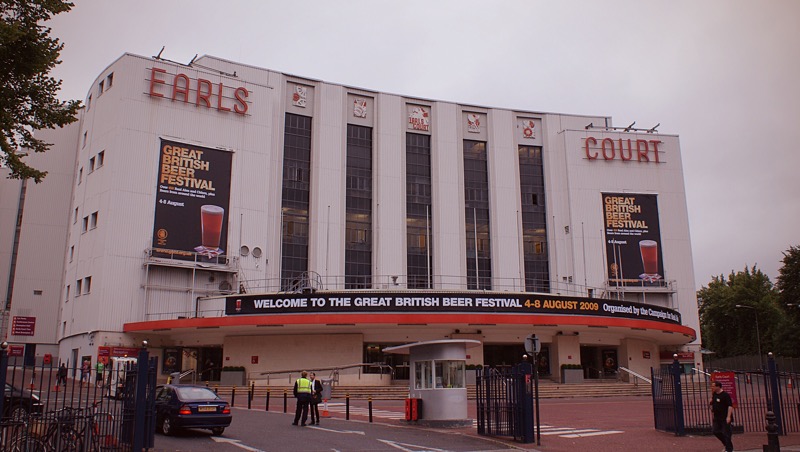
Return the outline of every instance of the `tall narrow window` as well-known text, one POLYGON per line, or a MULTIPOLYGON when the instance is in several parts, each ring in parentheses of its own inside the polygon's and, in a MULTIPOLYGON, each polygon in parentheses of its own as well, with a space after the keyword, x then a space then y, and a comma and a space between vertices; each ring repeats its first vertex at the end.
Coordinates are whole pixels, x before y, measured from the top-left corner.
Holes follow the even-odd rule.
POLYGON ((99 151, 97 158, 97 166, 98 168, 103 166, 104 164, 104 160, 105 150, 104 150, 100 152, 99 151))
POLYGON ((287 113, 285 117, 282 195, 282 239, 281 290, 295 290, 302 289, 304 285, 303 279, 308 269, 308 237, 311 137, 312 118, 287 113))
POLYGON ((93 229, 97 227, 98 219, 98 212, 95 212, 90 215, 89 229, 93 229))
POLYGON ((549 292, 549 266, 547 249, 546 218, 542 151, 542 147, 520 146, 518 149, 519 159, 522 225, 523 253, 526 292, 549 292))
POLYGON ((432 204, 431 188, 432 184, 431 171, 431 140, 429 135, 406 133, 406 223, 407 245, 407 283, 409 289, 427 289, 432 288, 432 265, 431 238, 433 234, 431 210, 432 204))
POLYGON ((95 157, 91 157, 89 161, 89 173, 93 172, 95 169, 95 165, 96 159, 95 157))
POLYGON ((107 80, 106 89, 110 89, 112 87, 113 83, 113 81, 114 73, 112 72, 107 76, 107 80))
POLYGON ((81 295, 82 291, 82 281, 83 280, 79 279, 77 280, 76 281, 76 288, 75 295, 76 297, 81 295))
POLYGON ((372 288, 372 139, 372 128, 348 124, 347 126, 346 211, 345 275, 345 288, 350 289, 372 288))
POLYGON ((84 290, 86 294, 90 293, 91 291, 92 278, 93 277, 89 276, 84 279, 84 290))
POLYGON ((466 241, 466 251, 467 285, 468 289, 491 289, 492 270, 491 265, 490 226, 489 193, 486 142, 464 140, 465 225, 466 241))

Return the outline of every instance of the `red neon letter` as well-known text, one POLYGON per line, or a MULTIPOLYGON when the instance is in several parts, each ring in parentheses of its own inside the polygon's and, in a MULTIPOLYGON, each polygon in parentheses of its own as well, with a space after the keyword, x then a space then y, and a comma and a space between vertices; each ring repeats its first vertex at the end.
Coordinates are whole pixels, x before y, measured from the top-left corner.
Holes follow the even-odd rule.
POLYGON ((156 73, 166 73, 166 70, 154 67, 151 70, 149 90, 149 95, 156 97, 164 97, 163 94, 158 93, 154 92, 155 84, 164 84, 166 81, 156 78, 156 73))
POLYGON ((632 158, 632 148, 631 139, 627 139, 627 143, 628 153, 627 157, 625 156, 623 144, 623 140, 619 139, 620 152, 620 156, 623 161, 630 161, 632 158))
POLYGON ((658 144, 662 143, 662 141, 658 140, 650 140, 650 143, 652 143, 654 147, 655 161, 656 163, 660 163, 659 156, 658 144))
POLYGON ((234 95, 238 103, 234 105, 234 110, 236 113, 244 115, 247 112, 248 106, 245 100, 249 95, 249 93, 247 89, 243 87, 239 87, 235 89, 234 95))
POLYGON ((590 154, 590 139, 592 143, 592 144, 596 145, 597 142, 595 138, 591 137, 587 137, 585 141, 585 151, 587 159, 588 159, 592 160, 597 159, 598 155, 595 151, 594 155, 590 154))
POLYGON ((638 139, 636 141, 637 159, 640 163, 642 161, 649 162, 648 154, 649 150, 648 142, 644 140, 638 139), (643 144, 643 149, 642 147, 643 144))
POLYGON ((212 93, 212 85, 209 80, 203 79, 198 78, 197 85, 197 90, 196 105, 199 106, 201 101, 201 99, 207 108, 211 108, 211 104, 209 99, 212 93), (202 89, 205 87, 205 90, 202 89))
POLYGON ((232 109, 225 107, 224 108, 222 104, 223 96, 223 84, 221 81, 218 85, 218 89, 217 98, 218 96, 217 109, 220 111, 229 111, 232 109))
POLYGON ((189 91, 189 87, 190 81, 187 75, 183 74, 176 74, 176 75, 173 81, 172 101, 176 101, 178 94, 182 94, 184 98, 184 103, 188 102, 189 91), (184 86, 181 88, 179 85, 179 80, 184 80, 184 86))
POLYGON ((614 141, 610 138, 604 138, 602 142, 602 146, 601 147, 603 155, 605 160, 611 160, 615 158, 615 150, 614 141), (610 145, 611 150, 611 154, 609 157, 606 151, 606 145, 607 141, 610 145))

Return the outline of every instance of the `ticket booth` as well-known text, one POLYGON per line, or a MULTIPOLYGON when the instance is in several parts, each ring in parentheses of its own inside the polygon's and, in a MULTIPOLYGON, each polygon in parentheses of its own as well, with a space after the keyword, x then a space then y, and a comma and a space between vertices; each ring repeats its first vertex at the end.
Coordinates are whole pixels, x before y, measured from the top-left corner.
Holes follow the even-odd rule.
POLYGON ((468 418, 467 406, 466 363, 467 349, 480 346, 480 341, 468 339, 447 339, 421 342, 386 348, 382 351, 388 353, 409 354, 410 371, 409 386, 409 400, 407 406, 412 420, 428 425, 442 427, 460 427, 472 425, 472 420, 468 418))

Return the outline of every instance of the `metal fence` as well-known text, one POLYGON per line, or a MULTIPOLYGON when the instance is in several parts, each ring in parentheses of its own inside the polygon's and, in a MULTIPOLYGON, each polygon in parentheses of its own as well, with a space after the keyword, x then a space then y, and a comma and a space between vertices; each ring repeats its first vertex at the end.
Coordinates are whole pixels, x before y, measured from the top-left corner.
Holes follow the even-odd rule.
POLYGON ((533 366, 527 363, 523 363, 509 368, 492 368, 486 367, 477 370, 476 383, 476 400, 478 424, 478 434, 488 436, 509 436, 520 442, 533 442, 534 434, 534 422, 538 426, 539 440, 541 432, 538 420, 534 415, 536 391, 533 366))
POLYGON ((781 372, 774 359, 771 355, 765 370, 732 371, 719 369, 711 373, 697 372, 689 374, 682 373, 682 367, 678 364, 674 364, 667 369, 652 370, 653 382, 652 389, 655 429, 676 433, 678 435, 691 434, 711 434, 712 416, 709 405, 712 389, 711 384, 713 379, 725 376, 732 388, 728 390, 735 402, 734 420, 732 424, 734 432, 764 432, 767 412, 775 413, 780 434, 800 432, 800 392, 797 387, 800 378, 800 374, 793 372, 781 372))
POLYGON ((4 348, 0 352, 0 386, 5 385, 5 394, 0 403, 0 451, 29 452, 138 451, 153 446, 154 426, 152 417, 155 386, 155 358, 150 360, 145 349, 141 366, 134 362, 128 362, 123 366, 107 366, 102 372, 73 365, 56 366, 52 364, 24 365, 21 358, 9 358, 4 348), (143 373, 146 378, 138 378, 143 373))

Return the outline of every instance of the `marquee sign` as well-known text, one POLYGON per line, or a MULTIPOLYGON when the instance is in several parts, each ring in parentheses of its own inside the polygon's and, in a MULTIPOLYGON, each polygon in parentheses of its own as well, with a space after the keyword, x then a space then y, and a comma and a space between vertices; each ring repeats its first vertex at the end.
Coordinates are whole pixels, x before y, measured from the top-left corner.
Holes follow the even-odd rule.
POLYGON ((197 77, 193 79, 187 74, 178 72, 174 74, 170 74, 164 69, 152 67, 149 74, 149 89, 147 93, 150 97, 167 98, 174 102, 192 103, 196 106, 211 109, 215 109, 222 112, 232 112, 244 116, 248 110, 247 99, 250 93, 244 86, 234 87, 226 86, 221 82, 214 84, 209 80, 197 77))
POLYGON ((442 293, 429 292, 417 294, 386 292, 373 292, 361 294, 328 292, 309 294, 270 294, 252 295, 238 294, 225 297, 225 315, 238 315, 346 313, 460 313, 482 314, 491 313, 578 315, 636 319, 681 324, 681 314, 673 309, 625 301, 540 294, 518 293, 477 294, 469 292, 459 293, 448 292, 442 293))

